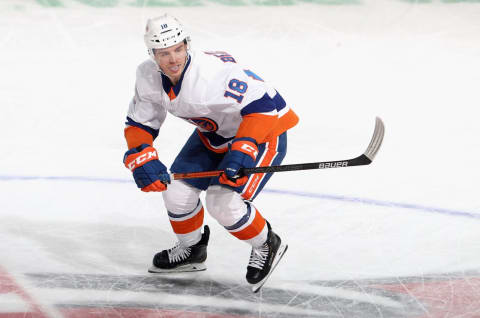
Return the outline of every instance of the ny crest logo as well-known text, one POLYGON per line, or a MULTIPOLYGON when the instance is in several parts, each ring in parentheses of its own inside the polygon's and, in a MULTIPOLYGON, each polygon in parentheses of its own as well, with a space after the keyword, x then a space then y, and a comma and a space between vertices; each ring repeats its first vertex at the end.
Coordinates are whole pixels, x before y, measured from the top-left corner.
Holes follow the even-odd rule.
POLYGON ((217 131, 218 129, 218 124, 212 119, 206 117, 188 118, 183 117, 183 119, 184 119, 206 131, 213 132, 217 131))

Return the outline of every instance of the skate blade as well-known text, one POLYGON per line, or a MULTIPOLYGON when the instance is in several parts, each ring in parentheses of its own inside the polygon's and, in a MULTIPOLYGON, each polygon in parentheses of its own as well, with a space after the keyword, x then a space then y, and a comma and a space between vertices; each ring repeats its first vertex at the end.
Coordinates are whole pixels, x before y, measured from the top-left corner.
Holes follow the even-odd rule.
POLYGON ((151 266, 148 270, 149 273, 170 273, 189 272, 202 271, 206 270, 206 265, 203 263, 197 263, 193 264, 188 264, 184 265, 171 269, 165 269, 159 268, 155 266, 151 266))
POLYGON ((257 293, 263 286, 267 281, 270 276, 273 272, 277 265, 280 261, 284 255, 288 248, 287 244, 283 245, 281 245, 277 251, 275 258, 273 262, 272 267, 270 271, 264 279, 257 283, 253 285, 252 285, 251 289, 253 293, 257 293))

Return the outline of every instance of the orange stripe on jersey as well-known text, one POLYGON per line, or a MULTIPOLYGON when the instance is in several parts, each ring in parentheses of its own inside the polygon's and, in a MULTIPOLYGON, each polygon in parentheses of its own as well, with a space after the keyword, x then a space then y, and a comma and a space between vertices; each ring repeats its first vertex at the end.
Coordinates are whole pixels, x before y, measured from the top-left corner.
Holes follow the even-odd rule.
POLYGON ((128 149, 131 149, 139 146, 142 144, 147 144, 152 145, 153 143, 153 137, 151 134, 144 130, 138 127, 132 126, 127 126, 129 127, 125 128, 124 133, 128 147, 128 149))
POLYGON ((204 211, 203 206, 200 211, 191 218, 186 220, 180 221, 174 221, 170 220, 171 225, 173 229, 176 234, 185 234, 190 233, 196 230, 202 226, 204 217, 204 211))
POLYGON ((172 87, 169 92, 168 95, 170 99, 170 100, 174 100, 176 97, 175 93, 173 89, 173 87, 172 87))
POLYGON ((237 232, 229 232, 236 237, 241 240, 248 240, 253 238, 261 233, 266 223, 265 219, 262 216, 255 208, 255 215, 254 219, 251 224, 250 224, 245 228, 237 232))
POLYGON ((293 127, 298 123, 299 119, 295 112, 291 108, 286 114, 281 117, 264 115, 258 113, 254 113, 244 116, 236 135, 236 138, 247 137, 254 138, 258 144, 264 143, 268 140, 280 135, 284 132, 293 127))
POLYGON ((202 133, 202 132, 197 129, 196 130, 203 144, 210 150, 217 153, 224 153, 228 151, 228 147, 219 148, 215 148, 211 146, 209 141, 208 140, 202 133))
MULTIPOLYGON (((243 191, 242 196, 245 200, 249 200, 255 193, 262 180, 266 173, 257 173, 250 176, 249 181, 247 185, 243 191)), ((265 151, 266 152, 261 162, 256 166, 262 167, 271 165, 272 162, 277 153, 276 149, 277 147, 278 138, 276 137, 271 140, 267 141, 269 142, 268 147, 265 151)))
POLYGON ((247 137, 252 138, 256 140, 258 144, 264 143, 266 138, 273 130, 276 126, 278 121, 278 116, 271 116, 257 113, 253 113, 244 116, 237 132, 236 138, 247 137))
POLYGON ((286 114, 279 118, 279 119, 275 127, 272 132, 266 139, 270 139, 280 135, 284 132, 293 127, 299 122, 299 118, 295 112, 291 109, 286 113, 286 114))

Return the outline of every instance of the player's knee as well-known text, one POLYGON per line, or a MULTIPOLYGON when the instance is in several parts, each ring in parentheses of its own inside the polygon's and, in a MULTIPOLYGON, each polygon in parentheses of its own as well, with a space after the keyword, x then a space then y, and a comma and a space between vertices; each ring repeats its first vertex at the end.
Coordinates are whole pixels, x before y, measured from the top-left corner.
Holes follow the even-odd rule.
POLYGON ((216 185, 208 188, 206 194, 206 207, 209 214, 217 220, 222 226, 231 226, 244 216, 247 209, 246 205, 240 194, 225 187, 216 185))
POLYGON ((179 180, 172 180, 171 184, 169 184, 166 191, 162 192, 164 203, 167 210, 172 213, 178 214, 182 214, 190 212, 197 207, 199 198, 200 190, 195 188, 183 181, 179 180))

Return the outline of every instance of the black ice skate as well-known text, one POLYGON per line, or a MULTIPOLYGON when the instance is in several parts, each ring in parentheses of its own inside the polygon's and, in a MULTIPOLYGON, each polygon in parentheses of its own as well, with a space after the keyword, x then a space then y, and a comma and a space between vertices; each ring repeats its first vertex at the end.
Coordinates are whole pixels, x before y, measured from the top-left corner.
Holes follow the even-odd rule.
POLYGON ((209 227, 205 225, 201 240, 194 245, 187 247, 183 246, 177 242, 174 247, 167 250, 164 250, 156 254, 153 259, 153 266, 149 268, 148 272, 153 273, 162 273, 185 272, 199 271, 206 270, 206 267, 204 263, 207 257, 207 248, 210 232, 209 227))
POLYGON ((282 243, 280 237, 272 231, 270 224, 267 221, 268 231, 267 241, 261 246, 256 248, 252 248, 249 264, 247 270, 246 278, 249 283, 253 284, 252 289, 254 293, 258 292, 265 283, 283 256, 289 246, 282 243))

